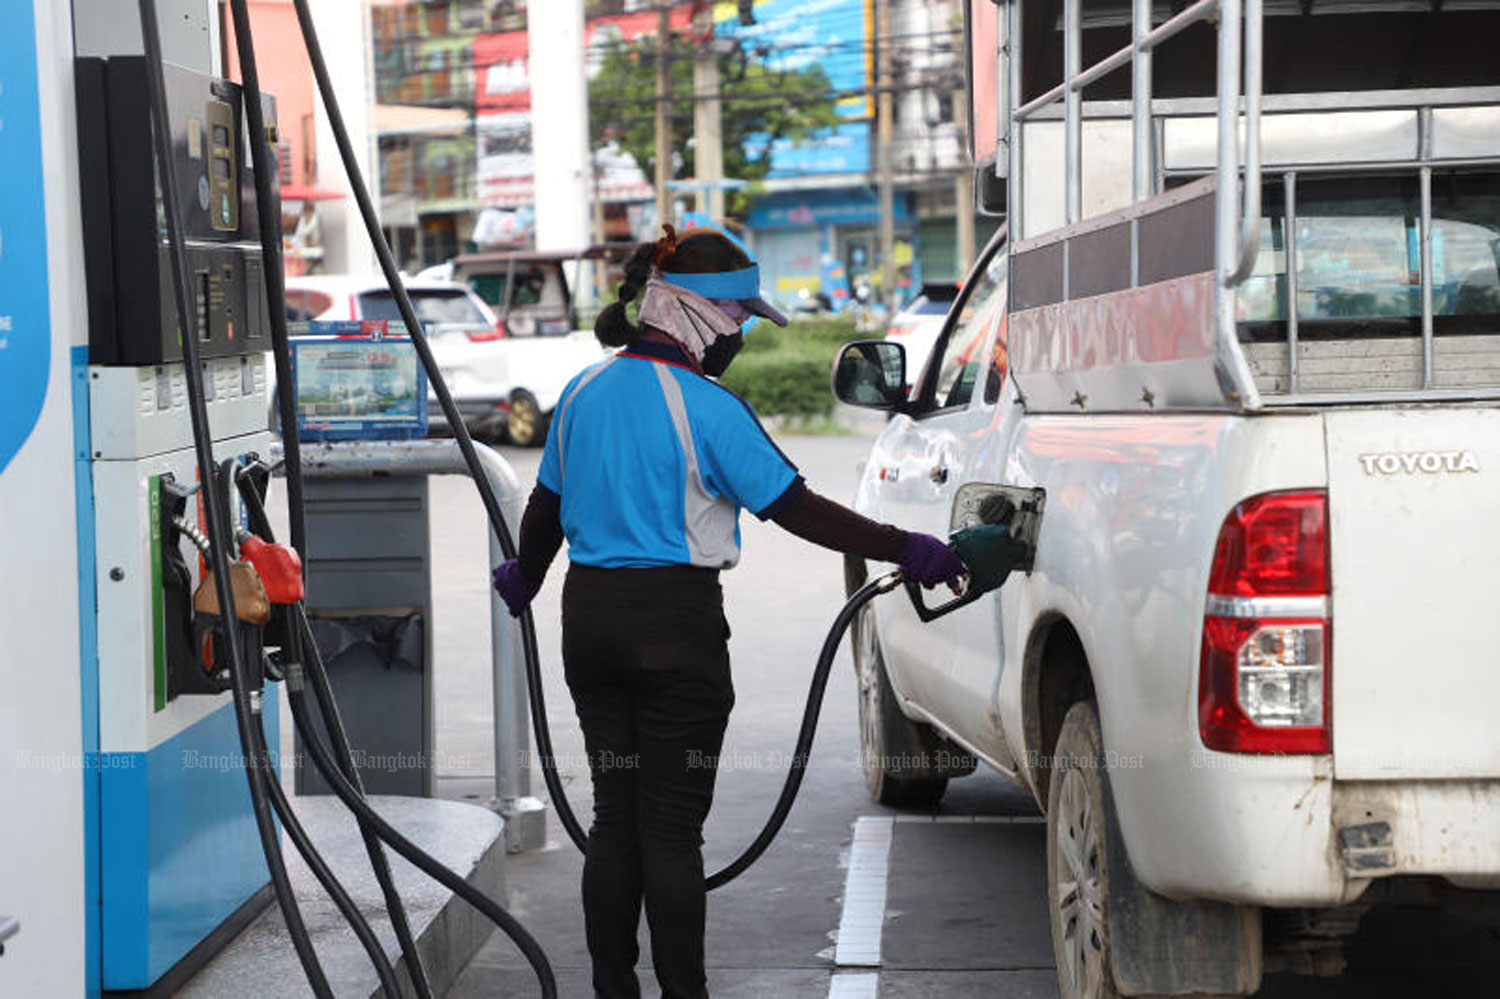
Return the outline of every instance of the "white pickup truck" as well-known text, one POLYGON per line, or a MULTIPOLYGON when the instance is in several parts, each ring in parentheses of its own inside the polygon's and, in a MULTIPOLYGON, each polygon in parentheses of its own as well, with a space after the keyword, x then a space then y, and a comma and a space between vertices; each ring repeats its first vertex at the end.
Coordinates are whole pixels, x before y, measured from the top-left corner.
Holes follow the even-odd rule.
MULTIPOLYGON (((1035 562, 985 598, 925 625, 900 598, 868 604, 854 637, 867 785, 880 803, 930 806, 977 759, 1029 788, 1046 814, 1051 924, 1063 997, 1253 993, 1268 969, 1332 975, 1342 967, 1340 943, 1379 902, 1452 905, 1500 926, 1500 238, 1500 89, 1459 88, 1264 97, 1256 73, 1203 99, 1152 102, 1149 90, 1134 101, 1072 103, 1069 82, 1035 98, 1001 58, 1013 88, 1003 105, 1001 163, 1008 168, 1009 224, 982 253, 911 396, 899 346, 869 340, 846 348, 834 371, 841 399, 892 413, 864 468, 855 506, 868 516, 940 535, 971 520, 996 491, 1032 504, 1035 562), (1252 137, 1241 164, 1236 124, 1252 137)), ((1241 41, 1238 3, 1189 5, 1201 16, 1221 6, 1219 55, 1261 60, 1258 8, 1241 41)), ((1001 5, 1000 50, 1021 51, 1030 3, 1001 5)), ((1133 12, 1137 40, 1156 28, 1139 0, 1133 12)), ((846 565, 851 593, 873 569, 854 559, 846 565)), ((1375 30, 1351 17, 1328 17, 1341 32, 1375 30)), ((997 17, 994 6, 975 3, 970 17, 997 17)), ((970 40, 995 37, 970 21, 970 40)))

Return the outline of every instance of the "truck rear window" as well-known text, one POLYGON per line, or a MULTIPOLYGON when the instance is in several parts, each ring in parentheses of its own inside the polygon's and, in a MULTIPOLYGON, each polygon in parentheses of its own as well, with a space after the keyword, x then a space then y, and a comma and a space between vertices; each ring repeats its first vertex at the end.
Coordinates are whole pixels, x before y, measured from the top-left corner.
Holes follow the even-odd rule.
MULTIPOLYGON (((1327 180, 1299 179, 1295 199, 1296 308, 1300 337, 1419 334, 1422 302, 1419 181, 1415 175, 1401 177, 1327 180)), ((1500 332, 1500 179, 1494 175, 1435 174, 1432 181, 1432 290, 1435 333, 1500 332)), ((1261 253, 1255 268, 1238 293, 1242 329, 1250 339, 1284 338, 1288 305, 1287 232, 1284 194, 1275 183, 1266 186, 1266 214, 1261 223, 1261 253)))

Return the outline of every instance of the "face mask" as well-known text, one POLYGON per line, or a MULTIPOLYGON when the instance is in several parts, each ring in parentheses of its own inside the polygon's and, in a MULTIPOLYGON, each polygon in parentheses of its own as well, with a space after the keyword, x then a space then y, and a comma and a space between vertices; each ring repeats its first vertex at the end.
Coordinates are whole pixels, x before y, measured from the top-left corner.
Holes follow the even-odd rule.
POLYGON ((743 333, 738 332, 731 335, 719 337, 705 349, 700 363, 704 374, 713 377, 719 377, 723 375, 743 345, 743 333))

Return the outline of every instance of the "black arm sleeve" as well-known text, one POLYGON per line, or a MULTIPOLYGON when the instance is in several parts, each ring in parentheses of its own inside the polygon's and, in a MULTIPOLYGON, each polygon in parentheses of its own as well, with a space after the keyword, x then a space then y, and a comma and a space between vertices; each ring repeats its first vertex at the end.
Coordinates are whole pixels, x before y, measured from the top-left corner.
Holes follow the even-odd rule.
POLYGON ((778 501, 778 509, 770 519, 791 533, 807 541, 844 553, 889 562, 897 562, 908 533, 890 525, 877 523, 804 487, 778 501))
POLYGON ((520 571, 531 582, 541 584, 564 539, 560 516, 561 497, 539 483, 530 496, 520 524, 519 534, 518 557, 520 571))

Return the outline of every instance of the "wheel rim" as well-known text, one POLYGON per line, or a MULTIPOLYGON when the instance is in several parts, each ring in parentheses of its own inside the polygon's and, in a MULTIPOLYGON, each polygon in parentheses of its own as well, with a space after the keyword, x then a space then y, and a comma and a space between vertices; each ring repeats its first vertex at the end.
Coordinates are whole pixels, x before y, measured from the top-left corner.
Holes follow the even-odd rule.
POLYGON ((880 697, 875 630, 870 608, 863 608, 856 619, 854 656, 859 687, 859 715, 861 742, 861 763, 868 782, 878 771, 878 756, 881 752, 880 697))
POLYGON ((1065 996, 1089 999, 1103 995, 1106 978, 1107 935, 1101 867, 1102 843, 1096 813, 1083 776, 1077 768, 1063 772, 1056 818, 1055 859, 1055 918, 1059 919, 1065 996))
POLYGON ((530 440, 534 434, 538 415, 534 402, 528 396, 521 396, 512 400, 507 417, 507 428, 513 440, 521 441, 530 440))

